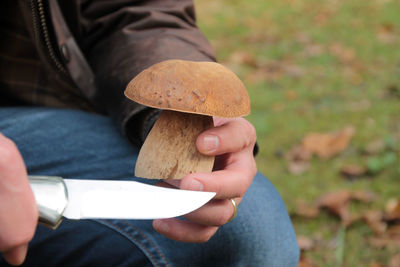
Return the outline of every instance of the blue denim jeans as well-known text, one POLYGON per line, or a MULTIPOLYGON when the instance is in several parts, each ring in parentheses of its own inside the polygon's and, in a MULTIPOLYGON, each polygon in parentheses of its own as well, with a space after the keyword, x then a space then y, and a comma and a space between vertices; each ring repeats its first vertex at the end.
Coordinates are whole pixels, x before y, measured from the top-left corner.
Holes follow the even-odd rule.
MULTIPOLYGON (((299 252, 293 228, 282 199, 267 178, 258 173, 239 207, 237 217, 231 222, 221 227, 210 241, 200 244, 190 244, 173 241, 154 231, 150 220, 82 220, 78 221, 64 220, 57 230, 51 230, 38 225, 34 238, 30 243, 27 257, 24 266, 247 266, 297 266, 299 252)), ((0 108, 0 131, 16 143, 24 159, 29 175, 56 175, 69 178, 94 179, 135 180, 150 183, 155 181, 134 178, 134 168, 138 150, 125 140, 116 130, 112 122, 108 117, 71 110, 31 107, 0 108)), ((0 266, 7 265, 0 255, 0 266)))

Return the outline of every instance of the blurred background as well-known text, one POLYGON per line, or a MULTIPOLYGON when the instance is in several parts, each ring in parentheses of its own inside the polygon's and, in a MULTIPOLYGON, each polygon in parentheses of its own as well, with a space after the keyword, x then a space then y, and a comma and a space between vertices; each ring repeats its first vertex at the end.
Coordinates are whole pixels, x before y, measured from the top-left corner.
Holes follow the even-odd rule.
POLYGON ((258 168, 272 181, 282 195, 294 224, 302 252, 300 266, 400 266, 400 43, 400 1, 396 0, 217 0, 196 0, 198 24, 216 50, 219 62, 231 68, 245 83, 252 100, 252 112, 248 119, 256 126, 260 148, 257 158, 258 168))

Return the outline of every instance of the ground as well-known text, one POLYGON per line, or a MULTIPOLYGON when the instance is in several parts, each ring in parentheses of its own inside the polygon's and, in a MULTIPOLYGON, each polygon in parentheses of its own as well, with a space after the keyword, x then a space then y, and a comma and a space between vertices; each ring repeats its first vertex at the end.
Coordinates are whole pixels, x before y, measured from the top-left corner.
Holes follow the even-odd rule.
MULTIPOLYGON (((284 199, 291 215, 297 234, 302 241, 304 266, 394 266, 400 252, 400 243, 377 243, 373 241, 382 237, 361 218, 352 223, 344 222, 343 212, 325 212, 321 205, 317 206, 318 213, 305 216, 304 206, 316 208, 319 198, 333 192, 360 192, 374 196, 367 200, 357 201, 345 200, 351 217, 366 218, 365 214, 373 210, 385 213, 400 197, 400 2, 396 0, 257 0, 253 1, 235 0, 196 0, 198 24, 216 50, 219 62, 231 68, 245 83, 251 98, 252 112, 248 119, 256 126, 260 151, 257 157, 258 167, 275 185, 284 199), (304 146, 304 139, 309 137, 314 144, 319 142, 321 135, 325 146, 318 147, 329 155, 324 156, 304 146), (351 130, 351 135, 341 135, 343 129, 351 130), (300 155, 293 149, 300 148, 300 155)), ((393 225, 393 221, 380 220, 385 225, 384 235, 393 225)))

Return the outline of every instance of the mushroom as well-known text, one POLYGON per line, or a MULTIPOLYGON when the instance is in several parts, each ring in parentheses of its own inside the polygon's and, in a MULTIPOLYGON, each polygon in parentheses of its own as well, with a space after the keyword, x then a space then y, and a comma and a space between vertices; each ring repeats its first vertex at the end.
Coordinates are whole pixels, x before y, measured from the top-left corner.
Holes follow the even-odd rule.
POLYGON ((125 91, 125 96, 138 103, 155 108, 162 109, 162 113, 153 126, 140 150, 135 169, 136 177, 159 179, 181 179, 189 173, 202 172, 211 172, 214 164, 214 157, 204 155, 198 152, 195 144, 198 135, 204 131, 213 127, 213 116, 228 118, 244 116, 250 113, 250 101, 246 88, 238 77, 230 70, 220 64, 212 62, 196 62, 180 60, 168 60, 156 64, 144 70, 131 80, 125 91))

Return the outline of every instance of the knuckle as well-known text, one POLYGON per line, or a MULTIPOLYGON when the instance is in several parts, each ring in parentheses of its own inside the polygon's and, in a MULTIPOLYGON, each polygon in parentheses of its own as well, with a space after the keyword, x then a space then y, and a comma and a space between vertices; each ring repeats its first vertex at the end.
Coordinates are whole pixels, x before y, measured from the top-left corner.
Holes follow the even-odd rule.
POLYGON ((244 119, 242 120, 246 123, 242 124, 245 126, 241 129, 243 129, 244 141, 244 148, 247 147, 254 146, 256 139, 256 131, 254 127, 251 123, 244 119))
POLYGON ((224 207, 223 211, 219 213, 217 217, 215 219, 214 225, 217 226, 221 226, 227 223, 232 216, 232 210, 231 206, 233 206, 229 203, 227 203, 224 207))
POLYGON ((213 187, 217 195, 221 194, 223 192, 223 188, 222 184, 216 181, 217 182, 215 182, 213 187))

